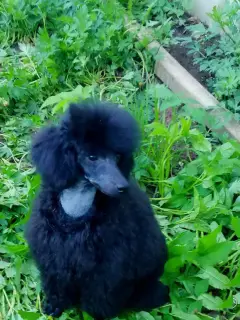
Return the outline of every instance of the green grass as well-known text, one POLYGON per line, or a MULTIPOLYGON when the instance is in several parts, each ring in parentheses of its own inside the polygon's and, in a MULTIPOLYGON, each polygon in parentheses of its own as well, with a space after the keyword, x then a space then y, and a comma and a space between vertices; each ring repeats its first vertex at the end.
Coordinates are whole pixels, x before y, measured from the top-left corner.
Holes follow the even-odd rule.
MULTIPOLYGON (((132 320, 172 320, 182 319, 197 320, 224 319, 237 320, 240 314, 240 159, 240 145, 225 138, 223 143, 212 139, 203 127, 196 124, 207 115, 195 110, 193 115, 179 107, 187 104, 161 84, 156 84, 153 75, 154 57, 125 30, 123 17, 126 12, 137 17, 143 24, 153 24, 152 18, 157 16, 160 24, 156 31, 166 44, 171 42, 173 19, 180 19, 184 11, 180 2, 160 1, 119 1, 115 0, 105 1, 87 0, 83 2, 72 0, 38 0, 35 4, 28 0, 20 1, 2 0, 0 7, 0 115, 1 122, 0 143, 0 320, 47 320, 41 313, 42 297, 38 272, 29 256, 27 245, 23 237, 23 228, 31 212, 31 204, 40 182, 29 161, 30 136, 48 120, 55 120, 67 107, 69 102, 88 98, 107 99, 122 105, 130 111, 139 122, 143 135, 142 147, 136 155, 136 164, 133 174, 149 195, 157 218, 168 241, 169 257, 163 279, 171 288, 171 304, 150 313, 129 314, 122 318, 132 320)), ((68 311, 60 319, 79 319, 73 311, 68 311)))

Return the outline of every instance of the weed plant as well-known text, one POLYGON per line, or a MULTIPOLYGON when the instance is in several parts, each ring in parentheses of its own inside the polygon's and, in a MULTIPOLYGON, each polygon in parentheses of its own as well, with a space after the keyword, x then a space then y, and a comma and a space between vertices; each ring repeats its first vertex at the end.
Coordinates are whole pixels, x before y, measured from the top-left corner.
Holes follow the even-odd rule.
POLYGON ((200 70, 209 72, 212 78, 207 84, 208 88, 212 91, 221 104, 234 113, 239 121, 240 107, 240 75, 239 66, 240 60, 239 56, 240 52, 240 2, 237 0, 234 1, 226 1, 226 4, 222 8, 218 7, 214 7, 213 11, 209 14, 212 19, 213 24, 209 27, 205 26, 201 23, 186 27, 187 31, 190 31, 190 36, 183 39, 179 39, 181 44, 187 47, 189 54, 193 54, 195 63, 199 65, 200 70))

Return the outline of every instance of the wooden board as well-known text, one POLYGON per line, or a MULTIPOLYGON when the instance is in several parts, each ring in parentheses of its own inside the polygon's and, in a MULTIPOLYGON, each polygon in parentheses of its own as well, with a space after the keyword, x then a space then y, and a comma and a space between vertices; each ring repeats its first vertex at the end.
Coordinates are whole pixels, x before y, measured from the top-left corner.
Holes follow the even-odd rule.
MULTIPOLYGON (((191 100, 191 107, 196 108, 201 108, 205 110, 215 118, 217 117, 217 122, 222 124, 221 129, 217 130, 221 133, 227 132, 232 138, 240 141, 240 125, 234 118, 234 116, 231 112, 224 108, 219 106, 218 100, 205 88, 184 68, 179 64, 177 60, 170 55, 160 44, 160 43, 153 39, 151 30, 142 27, 134 21, 129 23, 126 18, 126 27, 130 32, 134 32, 139 40, 147 42, 147 49, 152 50, 158 51, 158 52, 162 58, 155 63, 155 75, 162 81, 175 93, 181 97, 187 98, 191 100)), ((207 118, 205 124, 211 128, 209 121, 207 118)), ((217 128, 212 128, 215 132, 217 128)))

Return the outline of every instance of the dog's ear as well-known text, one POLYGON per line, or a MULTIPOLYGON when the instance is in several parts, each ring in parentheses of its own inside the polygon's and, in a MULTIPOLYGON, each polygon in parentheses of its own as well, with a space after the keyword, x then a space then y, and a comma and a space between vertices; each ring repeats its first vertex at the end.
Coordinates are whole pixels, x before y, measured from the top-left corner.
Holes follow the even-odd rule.
POLYGON ((118 166, 123 175, 128 179, 133 168, 134 164, 134 160, 132 155, 124 155, 120 160, 118 166))
POLYGON ((65 133, 61 131, 59 127, 50 126, 42 129, 37 133, 33 139, 32 146, 32 151, 31 149, 33 163, 35 164, 38 173, 41 175, 43 182, 55 188, 64 188, 68 184, 75 180, 76 176, 77 167, 77 163, 75 153, 73 148, 70 142, 65 133))

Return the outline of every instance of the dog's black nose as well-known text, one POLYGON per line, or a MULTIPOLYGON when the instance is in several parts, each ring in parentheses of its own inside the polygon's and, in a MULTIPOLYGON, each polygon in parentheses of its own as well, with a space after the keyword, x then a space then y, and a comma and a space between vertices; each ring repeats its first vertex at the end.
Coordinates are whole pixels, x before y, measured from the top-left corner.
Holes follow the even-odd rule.
POLYGON ((121 193, 125 192, 128 186, 118 186, 118 192, 121 193))

